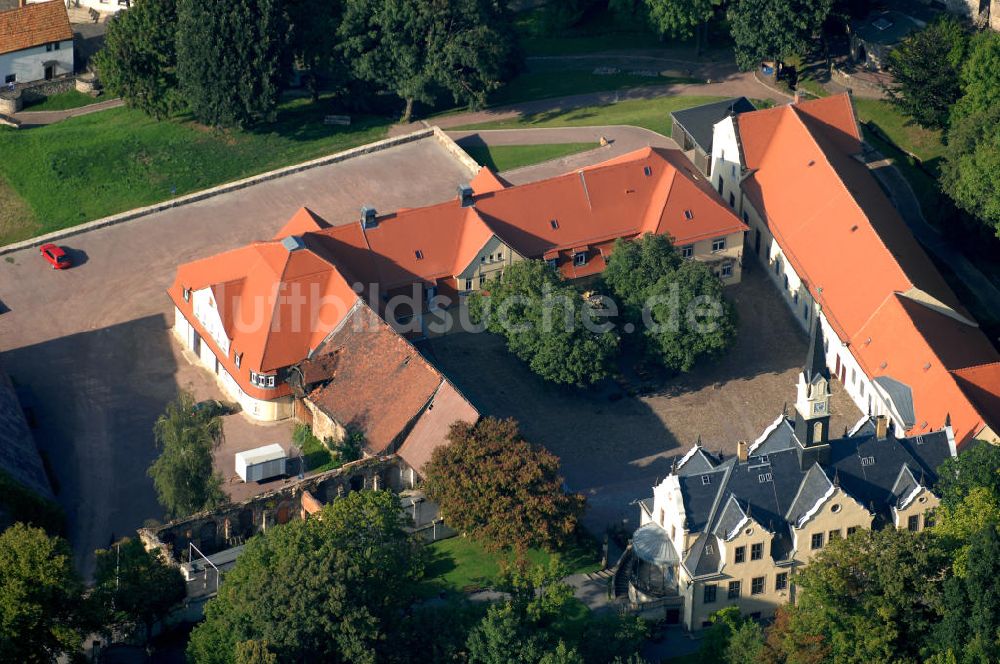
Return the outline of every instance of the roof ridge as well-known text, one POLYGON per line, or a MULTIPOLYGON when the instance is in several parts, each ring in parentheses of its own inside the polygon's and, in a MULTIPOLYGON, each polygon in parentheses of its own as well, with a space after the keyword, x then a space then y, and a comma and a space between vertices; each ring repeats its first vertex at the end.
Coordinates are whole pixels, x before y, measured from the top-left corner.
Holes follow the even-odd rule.
POLYGON ((996 365, 1000 365, 1000 359, 992 362, 987 362, 971 365, 965 367, 961 367, 957 369, 949 369, 948 371, 951 373, 958 373, 964 371, 986 367, 996 365))

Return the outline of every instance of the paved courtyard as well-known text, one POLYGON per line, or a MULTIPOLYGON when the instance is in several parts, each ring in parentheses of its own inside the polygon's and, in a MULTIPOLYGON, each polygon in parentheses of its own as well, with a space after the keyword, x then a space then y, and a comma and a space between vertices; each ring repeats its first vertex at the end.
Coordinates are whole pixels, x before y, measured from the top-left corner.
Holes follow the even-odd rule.
MULTIPOLYGON (((163 518, 146 470, 155 453, 150 427, 179 389, 192 389, 199 399, 221 396, 209 374, 188 364, 170 333, 174 313, 165 293, 180 263, 270 237, 303 204, 332 222, 352 223, 361 204, 370 203, 384 210, 432 203, 452 197, 457 183, 468 180, 471 172, 434 139, 422 140, 267 182, 139 220, 74 236, 61 243, 68 247, 79 265, 62 273, 49 269, 33 248, 0 257, 0 343, 4 365, 17 382, 31 387, 36 397, 39 426, 35 433, 41 450, 49 457, 59 486, 58 498, 68 514, 70 539, 81 571, 92 571, 93 550, 131 532, 149 518, 163 518)), ((226 418, 228 451, 280 440, 291 428, 252 427, 237 415, 226 418)), ((226 477, 232 474, 231 454, 220 463, 226 477)))
MULTIPOLYGON (((639 512, 633 501, 651 496, 651 487, 668 473, 672 461, 700 438, 708 450, 734 455, 738 439, 754 440, 786 406, 792 414, 797 376, 806 356, 807 337, 756 263, 744 272, 744 282, 725 291, 737 307, 740 319, 738 342, 723 358, 697 366, 692 373, 658 384, 648 396, 629 396, 612 380, 586 391, 547 384, 507 353, 502 339, 486 334, 456 334, 423 343, 424 349, 483 413, 516 418, 528 440, 542 444, 560 457, 568 486, 587 495, 589 506, 584 523, 599 536, 607 525, 627 519, 634 528, 639 512)), ((836 435, 862 417, 839 384, 834 380, 831 431, 836 435)))

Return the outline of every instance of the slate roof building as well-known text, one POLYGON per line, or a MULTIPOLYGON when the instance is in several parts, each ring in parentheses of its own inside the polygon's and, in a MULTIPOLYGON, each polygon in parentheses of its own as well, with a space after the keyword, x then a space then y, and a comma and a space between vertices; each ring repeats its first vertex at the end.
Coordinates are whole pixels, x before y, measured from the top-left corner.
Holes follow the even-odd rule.
POLYGON ((735 208, 750 227, 747 246, 762 264, 805 330, 818 317, 826 339, 825 362, 863 413, 888 416, 897 430, 913 437, 941 429, 949 415, 959 446, 974 439, 1000 444, 1000 355, 943 279, 864 163, 862 140, 850 96, 844 94, 726 117, 714 126, 712 181, 723 195, 735 199, 735 208))
POLYGON ((957 453, 951 426, 916 436, 897 438, 887 417, 866 417, 841 438, 829 438, 829 372, 823 361, 822 328, 814 322, 809 357, 799 379, 794 417, 780 416, 752 443, 741 441, 734 456, 722 460, 696 444, 653 491, 653 498, 641 502, 641 526, 633 538, 630 596, 637 603, 656 601, 669 607, 667 613, 690 630, 703 629, 712 613, 732 604, 754 618, 771 617, 778 606, 795 599, 795 572, 833 539, 850 536, 859 529, 894 527, 918 531, 933 524, 933 511, 940 502, 932 490, 940 463, 957 453), (658 541, 657 562, 650 565, 648 540, 658 541))
POLYGON ((698 170, 707 177, 710 173, 714 125, 728 116, 756 110, 755 106, 745 97, 738 97, 672 112, 672 137, 685 152, 691 151, 691 158, 698 170))

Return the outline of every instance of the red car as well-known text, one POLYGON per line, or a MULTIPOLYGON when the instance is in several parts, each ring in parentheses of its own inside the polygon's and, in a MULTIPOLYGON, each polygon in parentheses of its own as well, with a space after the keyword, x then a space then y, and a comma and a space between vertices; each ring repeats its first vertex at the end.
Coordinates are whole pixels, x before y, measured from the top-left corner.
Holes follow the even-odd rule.
POLYGON ((64 250, 60 247, 51 243, 40 246, 41 256, 50 263, 54 269, 65 269, 71 266, 71 260, 64 250))

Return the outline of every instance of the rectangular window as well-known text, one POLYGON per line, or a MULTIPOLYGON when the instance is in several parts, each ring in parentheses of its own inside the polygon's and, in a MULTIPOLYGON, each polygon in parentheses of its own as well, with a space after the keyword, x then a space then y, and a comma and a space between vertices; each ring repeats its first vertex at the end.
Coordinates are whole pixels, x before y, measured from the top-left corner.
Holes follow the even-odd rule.
POLYGON ((724 278, 728 278, 732 277, 733 273, 733 263, 724 263, 721 268, 721 276, 724 278))
POLYGON ((465 290, 472 290, 473 288, 473 280, 471 279, 466 279, 465 282, 465 290))
POLYGON ((548 266, 554 269, 557 268, 558 263, 558 259, 554 258, 550 259, 548 259, 547 262, 548 266))
POLYGON ((912 532, 915 532, 919 530, 919 515, 913 515, 908 518, 907 529, 912 532))
POLYGON ((751 545, 751 560, 760 560, 763 555, 763 543, 755 543, 751 545))
POLYGON ((777 574, 775 578, 775 590, 778 591, 784 590, 787 588, 788 578, 788 572, 783 572, 777 574))
POLYGON ((735 198, 734 193, 730 192, 729 197, 729 203, 732 208, 735 208, 735 198))
POLYGON ((481 275, 479 279, 479 284, 480 288, 484 287, 486 283, 487 279, 487 275, 481 275))
POLYGON ((745 562, 746 550, 746 546, 739 546, 741 547, 736 547, 735 552, 734 562, 738 564, 745 562))
POLYGON ((928 511, 924 516, 924 528, 932 528, 935 524, 935 516, 932 511, 928 511))
POLYGON ((710 604, 716 602, 717 589, 717 585, 715 584, 704 585, 703 604, 710 604))
POLYGON ((681 252, 682 258, 690 258, 693 256, 693 252, 694 248, 693 245, 686 245, 681 247, 681 252))
POLYGON ((809 321, 809 308, 808 303, 804 303, 803 306, 803 317, 805 321, 809 321))
POLYGON ((717 238, 712 241, 712 252, 718 252, 724 250, 726 247, 726 238, 717 238))
POLYGON ((720 173, 720 175, 718 181, 718 192, 720 195, 723 193, 723 189, 724 185, 723 178, 720 173))
POLYGON ((16 75, 14 74, 10 74, 5 77, 5 84, 14 84, 16 81, 16 75))
POLYGON ((811 549, 815 550, 823 548, 824 537, 823 533, 817 533, 812 535, 811 540, 811 549))
POLYGON ((858 529, 858 527, 854 526, 852 526, 847 528, 847 536, 849 537, 855 533, 858 529))
POLYGON ((584 251, 580 253, 574 254, 574 265, 579 266, 585 265, 587 261, 587 255, 584 251))
POLYGON ((762 594, 764 592, 765 584, 765 577, 756 577, 752 579, 751 586, 751 594, 754 595, 762 594))
POLYGON ((737 580, 738 581, 730 581, 728 585, 728 599, 739 599, 741 592, 741 582, 737 580))
MULTIPOLYGON (((749 224, 749 218, 748 213, 744 211, 742 214, 742 216, 744 223, 749 224)), ((757 231, 758 235, 760 233, 759 228, 757 231)))
POLYGON ((53 49, 53 45, 52 43, 48 43, 47 45, 46 43, 46 50, 47 52, 51 52, 53 49))
POLYGON ((61 43, 59 42, 55 42, 53 47, 55 51, 56 50, 60 50, 61 48, 61 43))
POLYGON ((837 529, 829 531, 828 536, 828 541, 832 541, 835 539, 841 539, 841 530, 837 529))

